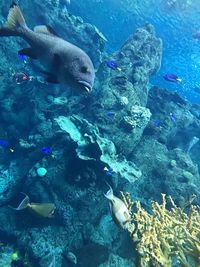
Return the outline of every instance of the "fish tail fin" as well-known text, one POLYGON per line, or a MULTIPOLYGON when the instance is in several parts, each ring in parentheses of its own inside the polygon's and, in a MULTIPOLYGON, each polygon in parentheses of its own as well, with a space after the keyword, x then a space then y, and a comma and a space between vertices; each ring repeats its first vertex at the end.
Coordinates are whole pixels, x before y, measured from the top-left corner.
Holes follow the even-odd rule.
POLYGON ((17 5, 14 1, 10 7, 6 22, 3 27, 0 28, 0 36, 19 36, 20 34, 20 28, 27 28, 27 26, 25 20, 21 11, 18 5, 17 5))
POLYGON ((15 208, 11 206, 9 207, 15 210, 21 210, 25 209, 29 206, 30 202, 30 199, 29 198, 25 193, 21 192, 24 196, 25 194, 25 197, 21 202, 17 208, 15 208))
POLYGON ((104 194, 105 197, 110 200, 113 200, 114 195, 113 194, 113 190, 111 186, 106 182, 107 186, 108 184, 109 190, 105 193, 107 194, 104 194))

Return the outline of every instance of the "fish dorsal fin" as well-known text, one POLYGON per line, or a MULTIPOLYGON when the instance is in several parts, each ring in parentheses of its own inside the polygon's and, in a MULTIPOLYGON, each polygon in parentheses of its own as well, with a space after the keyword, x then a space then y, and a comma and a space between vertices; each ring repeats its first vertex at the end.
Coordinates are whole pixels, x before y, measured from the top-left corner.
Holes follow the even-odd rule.
POLYGON ((39 25, 34 27, 34 32, 38 33, 49 34, 51 35, 51 32, 49 32, 48 27, 45 25, 39 25))
POLYGON ((58 37, 58 35, 51 26, 43 25, 39 25, 34 27, 34 32, 39 33, 40 33, 56 36, 58 37))
POLYGON ((29 198, 25 193, 21 192, 21 195, 22 193, 25 197, 18 206, 19 207, 15 208, 11 206, 9 207, 15 210, 22 210, 27 208, 28 206, 29 208, 30 202, 29 198))
POLYGON ((113 194, 113 190, 111 186, 106 182, 107 186, 108 184, 109 189, 106 194, 104 194, 105 197, 111 201, 113 201, 114 195, 113 194))

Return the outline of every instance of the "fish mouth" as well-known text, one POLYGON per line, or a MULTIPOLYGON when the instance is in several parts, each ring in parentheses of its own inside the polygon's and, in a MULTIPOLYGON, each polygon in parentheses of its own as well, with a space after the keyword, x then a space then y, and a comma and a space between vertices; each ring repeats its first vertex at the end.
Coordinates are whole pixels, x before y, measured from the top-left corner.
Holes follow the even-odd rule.
POLYGON ((78 82, 81 86, 87 93, 91 92, 92 88, 92 87, 88 82, 81 80, 78 81, 78 82))

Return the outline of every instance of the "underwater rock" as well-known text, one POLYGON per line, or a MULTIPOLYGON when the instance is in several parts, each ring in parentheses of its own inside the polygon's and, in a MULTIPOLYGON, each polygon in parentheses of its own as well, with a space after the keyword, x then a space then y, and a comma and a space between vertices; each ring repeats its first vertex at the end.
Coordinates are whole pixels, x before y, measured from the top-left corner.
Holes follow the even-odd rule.
POLYGON ((66 105, 68 103, 68 99, 66 97, 62 96, 57 97, 49 96, 48 99, 52 104, 60 106, 61 105, 66 105))
POLYGON ((136 139, 139 140, 142 135, 143 131, 150 119, 151 115, 150 110, 144 107, 138 106, 136 106, 136 105, 132 107, 130 112, 131 114, 130 116, 126 116, 124 117, 124 121, 125 127, 126 125, 128 129, 132 130, 136 128, 138 129, 139 128, 141 129, 140 134, 138 130, 135 134, 137 134, 138 135, 136 139))
POLYGON ((165 145, 162 144, 152 138, 147 138, 143 137, 138 145, 134 151, 133 156, 137 163, 140 167, 142 172, 145 177, 149 177, 152 176, 152 179, 156 179, 154 177, 154 172, 157 172, 157 176, 162 176, 163 172, 165 172, 163 167, 166 166, 165 169, 167 168, 168 160, 168 159, 167 155, 168 151, 165 145))
MULTIPOLYGON (((142 140, 136 148, 134 152, 133 159, 135 163, 139 166, 143 174, 144 179, 138 180, 136 187, 139 187, 143 192, 143 196, 145 199, 145 195, 153 195, 159 197, 159 193, 165 193, 169 195, 173 195, 173 198, 179 202, 180 196, 184 196, 186 200, 190 198, 191 192, 195 194, 200 197, 198 189, 200 185, 200 178, 198 170, 198 167, 185 152, 178 148, 169 151, 165 145, 159 142, 151 137, 143 136, 142 140)), ((129 190, 135 195, 135 188, 134 191, 129 186, 129 190)))
POLYGON ((75 251, 75 253, 77 257, 77 262, 79 267, 86 267, 84 266, 90 267, 94 267, 98 266, 102 263, 106 262, 108 260, 109 256, 109 251, 105 246, 98 244, 92 243, 90 243, 86 245, 75 251))
POLYGON ((90 123, 88 121, 77 116, 73 116, 69 117, 60 116, 54 119, 63 131, 69 134, 71 138, 77 145, 76 152, 79 158, 83 160, 94 160, 100 161, 106 164, 112 168, 113 172, 119 173, 121 177, 127 180, 131 183, 142 176, 142 173, 133 162, 127 161, 123 155, 118 155, 115 146, 113 142, 105 138, 101 137, 98 128, 90 123), (90 155, 90 151, 96 151, 96 157, 90 155))
POLYGON ((11 200, 18 189, 24 178, 24 173, 22 172, 26 171, 26 166, 24 165, 25 170, 23 170, 19 167, 23 167, 21 165, 19 166, 17 161, 11 161, 10 164, 6 167, 5 165, 0 167, 0 206, 4 205, 11 200))
POLYGON ((46 120, 45 120, 39 124, 38 123, 37 129, 40 135, 41 134, 43 137, 48 138, 52 138, 54 134, 52 128, 52 123, 50 119, 46 120))
POLYGON ((5 246, 2 242, 2 244, 0 243, 1 244, 1 248, 0 251, 1 249, 0 265, 0 266, 4 267, 13 266, 11 265, 12 259, 12 254, 16 251, 14 251, 13 247, 5 246))
POLYGON ((49 266, 49 265, 52 260, 52 256, 55 255, 56 265, 56 266, 61 267, 62 265, 62 253, 65 244, 61 240, 60 235, 61 237, 61 232, 56 228, 51 226, 48 226, 41 228, 38 233, 38 227, 33 227, 27 232, 26 230, 18 231, 18 244, 19 244, 21 248, 29 246, 29 254, 31 257, 37 264, 37 267, 44 267, 49 266), (54 238, 54 237, 57 236, 56 242, 54 238))
MULTIPOLYGON (((131 103, 131 105, 138 104, 145 107, 147 100, 147 86, 148 80, 150 75, 154 74, 160 69, 162 54, 162 40, 156 37, 154 29, 152 25, 146 25, 140 28, 132 35, 128 39, 124 44, 121 49, 109 57, 112 58, 116 61, 120 69, 113 70, 105 67, 105 62, 101 65, 99 70, 97 74, 101 82, 101 89, 99 93, 103 96, 108 90, 113 92, 111 94, 117 95, 121 93, 125 96, 127 96, 131 103), (132 78, 135 77, 137 72, 137 81, 132 78), (130 86, 128 86, 128 82, 131 82, 130 86), (131 84, 135 85, 131 88, 131 84), (102 81, 102 75, 104 79, 102 81), (108 85, 112 84, 112 87, 108 85)), ((106 102, 104 97, 101 101, 106 102)))
POLYGON ((143 131, 150 117, 150 113, 145 108, 147 101, 147 87, 149 79, 149 76, 159 70, 162 53, 162 41, 156 36, 152 25, 147 25, 138 29, 125 43, 120 50, 109 56, 118 66, 118 68, 114 69, 108 67, 104 61, 99 68, 96 77, 96 89, 93 97, 93 101, 87 112, 88 116, 91 120, 95 120, 96 124, 106 138, 111 140, 115 145, 118 151, 125 156, 130 154, 140 139, 143 131), (134 107, 138 107, 139 113, 144 115, 137 118, 141 121, 142 127, 136 127, 135 117, 137 112, 133 110, 134 107), (111 118, 106 115, 111 110, 114 114, 113 118, 111 118), (137 82, 135 78, 137 73, 137 82))
POLYGON ((88 232, 86 232, 86 235, 87 237, 90 231, 90 239, 91 241, 105 246, 111 249, 112 248, 112 244, 117 237, 118 233, 116 230, 114 223, 111 223, 111 221, 110 214, 108 215, 102 216, 102 217, 98 225, 92 228, 92 229, 88 227, 88 232))
POLYGON ((109 256, 109 257, 108 261, 99 265, 99 267, 126 267, 128 266, 134 267, 138 266, 134 264, 133 260, 128 259, 120 257, 119 255, 111 253, 109 256))
POLYGON ((12 195, 10 197, 9 194, 6 193, 9 192, 9 188, 10 184, 14 184, 14 178, 11 174, 10 176, 9 170, 3 170, 2 168, 0 178, 0 192, 1 200, 1 204, 3 204, 2 201, 3 198, 3 201, 8 200, 12 195))
POLYGON ((187 171, 184 170, 183 172, 183 176, 186 180, 188 182, 193 180, 194 176, 191 172, 187 171))
POLYGON ((197 185, 198 185, 199 181, 198 183, 199 176, 198 167, 196 163, 192 161, 192 160, 189 155, 179 148, 175 148, 177 149, 174 149, 169 152, 170 154, 170 158, 174 158, 172 159, 176 161, 176 167, 178 167, 182 169, 183 171, 183 176, 188 178, 188 181, 186 182, 191 182, 197 185))
POLYGON ((151 120, 145 130, 144 134, 152 136, 159 141, 167 145, 167 147, 171 149, 173 148, 180 147, 186 151, 191 140, 194 135, 198 136, 200 133, 198 126, 200 122, 198 120, 190 111, 190 105, 180 96, 175 92, 171 92, 165 89, 153 87, 149 92, 147 107, 149 108, 152 114, 151 120))

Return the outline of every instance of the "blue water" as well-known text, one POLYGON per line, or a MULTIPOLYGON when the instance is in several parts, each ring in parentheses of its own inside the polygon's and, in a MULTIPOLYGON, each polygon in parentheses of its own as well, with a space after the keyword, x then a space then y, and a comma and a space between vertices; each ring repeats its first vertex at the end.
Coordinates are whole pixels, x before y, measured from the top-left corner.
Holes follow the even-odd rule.
POLYGON ((125 1, 106 0, 88 1, 88 5, 84 2, 77 2, 72 0, 69 9, 72 13, 82 16, 87 21, 96 25, 104 34, 108 40, 107 47, 107 52, 112 52, 119 48, 123 43, 125 39, 136 30, 136 28, 143 25, 147 22, 154 25, 157 36, 163 40, 163 55, 161 68, 159 72, 150 79, 151 84, 176 91, 181 95, 192 102, 199 103, 200 99, 200 95, 192 90, 196 87, 200 87, 200 41, 193 39, 192 34, 200 29, 200 4, 198 0, 189 1, 185 0, 177 0, 178 5, 170 8, 167 4, 168 0, 125 1), (182 78, 181 84, 173 84, 165 81, 162 77, 167 73, 172 73, 176 74, 182 78))

